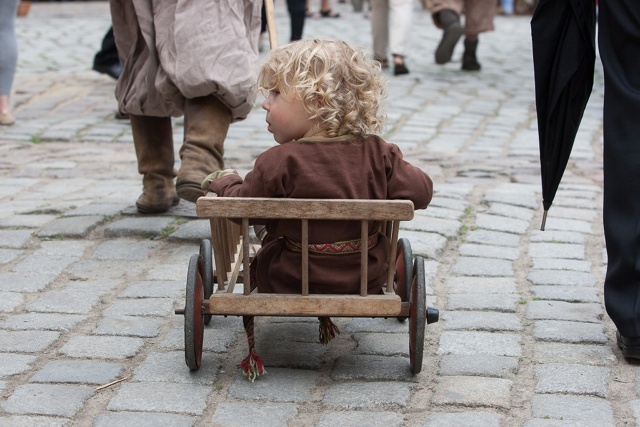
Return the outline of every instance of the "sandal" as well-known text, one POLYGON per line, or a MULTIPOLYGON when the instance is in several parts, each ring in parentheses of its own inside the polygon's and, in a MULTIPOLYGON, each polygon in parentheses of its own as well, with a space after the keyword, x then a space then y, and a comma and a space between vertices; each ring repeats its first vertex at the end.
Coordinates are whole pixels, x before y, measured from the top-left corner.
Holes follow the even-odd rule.
POLYGON ((402 75, 410 73, 409 72, 409 71, 405 64, 404 59, 404 57, 400 55, 393 55, 394 59, 394 76, 402 75), (399 58, 400 62, 396 62, 399 58))
POLYGON ((326 18, 338 18, 340 17, 340 13, 334 12, 330 9, 326 10, 320 10, 320 13, 321 17, 326 18))

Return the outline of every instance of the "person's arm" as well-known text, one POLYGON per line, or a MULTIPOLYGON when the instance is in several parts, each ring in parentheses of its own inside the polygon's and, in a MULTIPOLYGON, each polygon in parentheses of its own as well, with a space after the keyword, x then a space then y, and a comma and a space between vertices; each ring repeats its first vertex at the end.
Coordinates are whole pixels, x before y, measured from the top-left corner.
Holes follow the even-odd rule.
POLYGON ((390 144, 391 146, 388 153, 387 164, 388 199, 400 199, 411 200, 414 204, 415 209, 422 209, 426 208, 432 199, 433 191, 433 183, 430 177, 421 169, 405 161, 400 150, 396 145, 390 144))

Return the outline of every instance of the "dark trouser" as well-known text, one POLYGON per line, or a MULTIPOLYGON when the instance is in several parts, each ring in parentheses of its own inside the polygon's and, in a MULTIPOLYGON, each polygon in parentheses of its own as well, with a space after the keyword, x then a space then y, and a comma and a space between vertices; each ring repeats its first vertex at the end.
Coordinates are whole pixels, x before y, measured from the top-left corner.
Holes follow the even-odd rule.
POLYGON ((111 27, 106 34, 103 39, 101 49, 94 57, 94 66, 101 65, 107 66, 119 63, 119 58, 117 50, 113 33, 113 28, 111 27))
MULTIPOLYGON (((290 41, 294 41, 301 40, 306 16, 306 0, 287 0, 287 6, 290 17, 291 25, 291 34, 290 41)), ((266 13, 263 2, 262 14, 261 33, 263 33, 267 30, 266 13)))
POLYGON ((608 266, 604 287, 605 305, 608 313, 620 333, 626 337, 640 337, 640 60, 640 0, 607 0, 599 4, 599 49, 604 68, 605 85, 604 97, 604 227, 608 258, 608 266))

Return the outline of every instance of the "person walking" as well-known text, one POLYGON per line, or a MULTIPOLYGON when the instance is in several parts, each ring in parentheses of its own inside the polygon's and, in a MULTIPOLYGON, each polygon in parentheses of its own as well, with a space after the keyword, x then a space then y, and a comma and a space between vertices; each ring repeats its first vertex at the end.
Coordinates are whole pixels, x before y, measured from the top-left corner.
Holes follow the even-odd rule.
POLYGON ((388 67, 388 51, 390 50, 393 60, 394 67, 393 72, 394 76, 408 74, 409 70, 406 65, 405 60, 408 53, 411 28, 411 23, 413 8, 413 0, 371 0, 371 26, 372 30, 374 59, 378 61, 383 69, 388 67))
POLYGON ((224 144, 228 129, 232 122, 244 119, 252 109, 254 101, 255 65, 258 60, 258 40, 260 29, 262 0, 224 0, 213 2, 206 0, 185 1, 181 0, 152 1, 144 0, 110 0, 114 34, 123 69, 116 85, 116 95, 120 113, 129 113, 139 173, 143 175, 143 192, 135 203, 140 213, 160 213, 179 203, 180 198, 194 203, 202 194, 201 182, 211 171, 224 169, 224 144), (177 174, 174 168, 174 151, 171 117, 184 116, 184 140, 179 152, 181 164, 177 174))
POLYGON ((18 52, 17 45, 17 38, 15 28, 15 19, 16 19, 19 0, 3 0, 0 4, 0 105, 0 126, 6 126, 15 124, 15 119, 12 113, 10 96, 17 65, 18 52))
POLYGON ((464 33, 464 51, 462 59, 462 70, 469 71, 478 71, 482 68, 477 58, 478 37, 480 33, 494 30, 493 20, 496 12, 496 0, 433 0, 430 10, 435 25, 444 32, 435 52, 435 62, 440 65, 448 63, 451 59, 455 46, 464 33), (460 18, 463 12, 465 16, 464 27, 461 25, 460 18))

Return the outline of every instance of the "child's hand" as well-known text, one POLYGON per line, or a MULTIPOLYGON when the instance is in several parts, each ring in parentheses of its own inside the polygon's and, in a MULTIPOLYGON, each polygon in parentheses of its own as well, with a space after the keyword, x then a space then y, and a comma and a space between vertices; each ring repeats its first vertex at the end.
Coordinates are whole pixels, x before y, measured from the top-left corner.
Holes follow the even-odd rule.
POLYGON ((235 174, 237 175, 237 171, 236 171, 232 169, 224 169, 226 170, 221 170, 214 172, 206 177, 203 181, 201 185, 201 189, 204 191, 208 190, 209 186, 213 180, 221 178, 228 175, 235 174))

